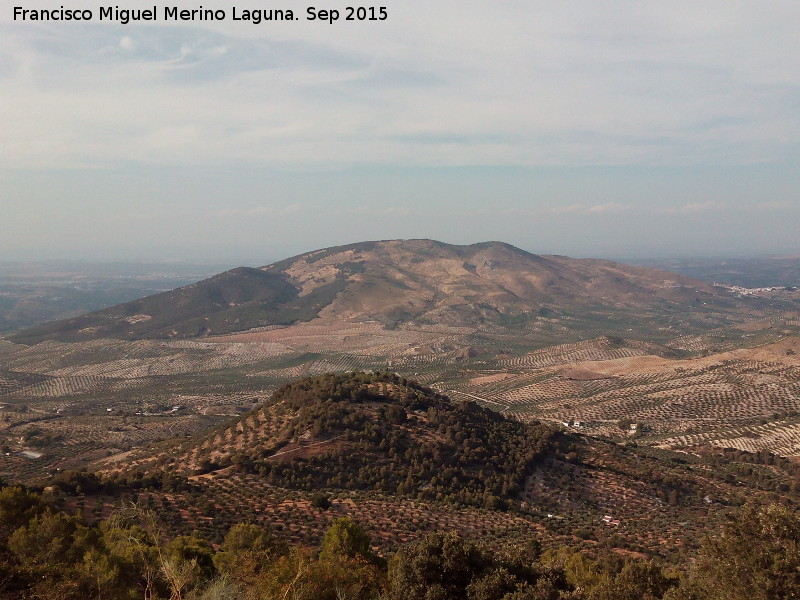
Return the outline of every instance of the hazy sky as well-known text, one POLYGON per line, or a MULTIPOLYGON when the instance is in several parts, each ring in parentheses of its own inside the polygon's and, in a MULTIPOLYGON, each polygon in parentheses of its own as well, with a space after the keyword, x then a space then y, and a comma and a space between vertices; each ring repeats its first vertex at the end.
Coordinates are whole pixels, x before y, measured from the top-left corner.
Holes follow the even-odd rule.
MULTIPOLYGON (((795 0, 548 1, 410 0, 387 2, 387 21, 322 23, 305 20, 306 3, 289 0, 274 8, 294 8, 301 21, 256 24, 230 21, 231 8, 266 8, 264 1, 202 2, 203 7, 228 9, 225 22, 119 24, 96 21, 100 1, 15 0, 0 7, 0 260, 40 258, 174 258, 266 262, 311 249, 369 239, 428 237, 458 244, 497 239, 534 251, 582 256, 733 255, 800 252, 800 3, 795 0), (96 20, 87 24, 62 22, 28 23, 12 21, 14 3, 25 8, 90 8, 96 20)), ((126 8, 156 5, 161 20, 164 5, 195 9, 199 2, 118 2, 126 8)))

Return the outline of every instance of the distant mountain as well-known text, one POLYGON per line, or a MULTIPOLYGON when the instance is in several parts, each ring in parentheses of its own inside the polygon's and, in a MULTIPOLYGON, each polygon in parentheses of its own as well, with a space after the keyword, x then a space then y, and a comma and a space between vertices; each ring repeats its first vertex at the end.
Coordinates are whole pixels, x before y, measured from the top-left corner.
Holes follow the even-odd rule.
POLYGON ((777 257, 742 258, 684 258, 638 261, 644 266, 672 271, 710 283, 718 282, 726 285, 750 288, 771 287, 779 287, 800 288, 800 256, 779 256, 777 257))
POLYGON ((161 338, 187 338, 230 333, 254 328, 308 321, 317 317, 356 321, 376 321, 390 327, 409 322, 463 326, 495 325, 516 328, 528 320, 568 309, 614 311, 634 309, 673 308, 731 304, 730 298, 709 285, 676 274, 601 260, 535 255, 498 241, 461 246, 426 240, 397 240, 359 243, 310 252, 259 268, 237 268, 188 286, 80 316, 27 329, 8 338, 16 342, 30 344, 46 340, 81 341, 107 337, 126 339, 161 338))

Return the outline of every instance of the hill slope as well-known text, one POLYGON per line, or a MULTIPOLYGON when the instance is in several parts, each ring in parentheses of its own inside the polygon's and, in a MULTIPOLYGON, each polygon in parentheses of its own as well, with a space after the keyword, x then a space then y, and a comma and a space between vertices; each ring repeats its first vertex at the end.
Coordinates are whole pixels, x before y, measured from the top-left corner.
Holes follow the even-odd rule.
POLYGON ((257 269, 237 268, 189 286, 73 318, 25 330, 9 338, 28 345, 45 340, 81 341, 106 337, 129 339, 156 338, 189 338, 329 317, 354 321, 377 321, 390 327, 406 322, 467 326, 490 324, 514 328, 538 317, 546 317, 571 308, 577 312, 641 309, 666 311, 708 304, 725 310, 736 305, 732 299, 709 285, 675 274, 600 260, 534 255, 498 241, 459 247, 429 240, 398 240, 360 243, 311 252, 257 269))
POLYGON ((552 427, 510 420, 473 402, 451 403, 446 397, 394 374, 325 374, 287 384, 275 392, 271 399, 247 415, 191 443, 181 453, 172 448, 157 458, 159 463, 169 462, 172 472, 203 473, 229 467, 241 473, 259 474, 275 485, 304 490, 335 488, 410 495, 422 500, 445 499, 461 503, 496 508, 511 502, 522 493, 527 475, 548 452, 555 431, 552 427))
MULTIPOLYGON (((184 517, 190 527, 205 525, 249 515, 256 521, 272 518, 285 525, 291 539, 306 540, 309 524, 321 517, 309 502, 324 492, 338 513, 353 513, 372 527, 390 546, 427 528, 449 528, 486 535, 498 531, 516 540, 544 527, 557 536, 605 539, 613 531, 628 534, 633 548, 664 553, 695 544, 708 521, 719 522, 730 507, 748 500, 798 502, 797 465, 767 452, 756 454, 708 448, 689 454, 618 444, 510 419, 469 402, 454 402, 412 381, 390 374, 351 373, 322 375, 288 383, 257 409, 208 433, 163 447, 160 451, 95 463, 96 468, 128 477, 138 472, 146 479, 164 473, 189 475, 197 497, 202 494, 204 508, 184 517)), ((172 492, 156 495, 163 510, 185 514, 191 502, 172 492)))

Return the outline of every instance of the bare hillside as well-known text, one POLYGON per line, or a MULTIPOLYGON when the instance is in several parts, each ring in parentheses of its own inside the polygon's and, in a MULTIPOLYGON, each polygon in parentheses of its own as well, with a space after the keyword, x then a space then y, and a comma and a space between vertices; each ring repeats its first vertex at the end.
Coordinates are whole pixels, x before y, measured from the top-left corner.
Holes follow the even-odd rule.
POLYGON ((430 240, 395 240, 361 243, 311 252, 256 269, 240 267, 191 285, 77 317, 28 329, 9 337, 13 341, 30 345, 44 340, 81 341, 103 338, 140 339, 190 338, 232 333, 273 326, 284 326, 321 318, 360 322, 375 321, 388 328, 403 324, 461 326, 495 326, 510 330, 521 330, 540 319, 561 318, 569 329, 591 327, 591 321, 612 328, 622 325, 616 321, 658 316, 668 326, 676 319, 721 324, 730 321, 731 315, 757 309, 755 302, 747 303, 722 290, 676 274, 600 260, 534 255, 498 241, 459 247, 430 240), (691 313, 703 313, 695 320, 691 313))

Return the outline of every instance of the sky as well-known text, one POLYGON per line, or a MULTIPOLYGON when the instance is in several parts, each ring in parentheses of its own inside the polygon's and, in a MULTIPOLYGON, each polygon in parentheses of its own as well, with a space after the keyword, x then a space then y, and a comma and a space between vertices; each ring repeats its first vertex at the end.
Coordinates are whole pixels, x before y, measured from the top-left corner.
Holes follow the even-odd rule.
POLYGON ((209 260, 261 264, 317 248, 373 239, 430 238, 458 244, 500 239, 532 252, 613 258, 673 256, 741 256, 800 253, 800 35, 800 4, 795 0, 589 1, 385 0, 385 21, 344 21, 345 2, 325 4, 342 12, 338 22, 308 21, 306 9, 316 3, 286 0, 272 8, 293 9, 298 21, 256 23, 232 20, 232 9, 269 8, 256 0, 206 1, 202 7, 226 10, 225 21, 165 22, 163 7, 196 8, 202 5, 184 0, 116 3, 121 8, 157 7, 158 22, 124 24, 96 20, 102 0, 13 0, 0 6, 0 260, 67 259, 108 260, 209 260), (92 9, 92 22, 13 21, 13 5, 28 9, 92 9))

